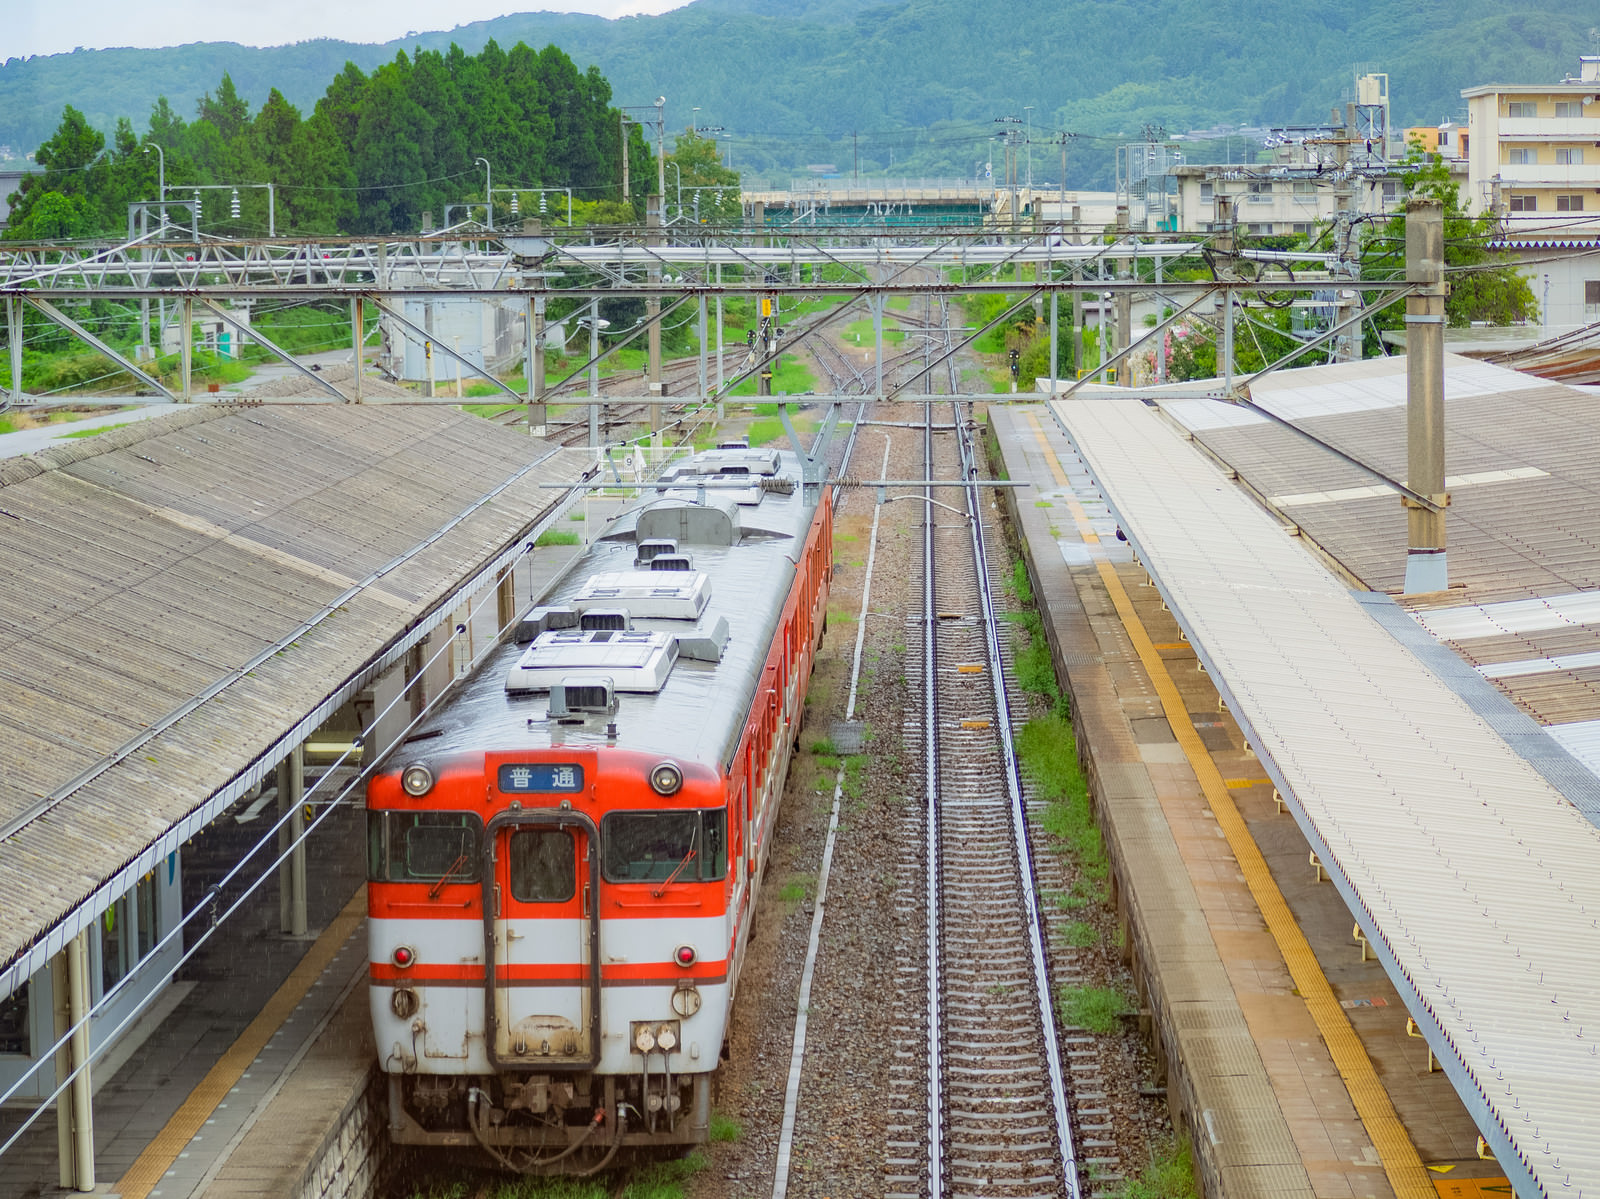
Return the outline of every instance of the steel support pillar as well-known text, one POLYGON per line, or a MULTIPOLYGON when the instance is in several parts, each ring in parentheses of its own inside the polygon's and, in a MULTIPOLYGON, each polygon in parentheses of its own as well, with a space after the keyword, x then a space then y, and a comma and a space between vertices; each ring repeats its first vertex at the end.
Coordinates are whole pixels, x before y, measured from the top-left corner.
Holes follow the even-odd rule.
POLYGON ((1406 208, 1406 279, 1418 287, 1406 300, 1407 422, 1407 483, 1411 490, 1432 499, 1440 510, 1430 510, 1403 496, 1408 516, 1408 552, 1404 589, 1406 594, 1443 590, 1448 587, 1445 508, 1450 500, 1445 490, 1443 353, 1446 290, 1443 280, 1443 209, 1435 199, 1413 199, 1406 208))
POLYGON ((278 809, 280 816, 288 812, 291 819, 279 829, 279 851, 280 929, 286 936, 301 937, 307 933, 307 875, 305 845, 301 838, 305 829, 304 800, 304 746, 297 746, 277 767, 278 809))
POLYGON ((189 403, 193 398, 193 298, 184 295, 181 306, 181 384, 180 391, 182 402, 189 403))
POLYGON ((715 281, 719 289, 716 301, 716 343, 717 347, 716 368, 716 388, 718 396, 717 417, 719 421, 724 418, 725 408, 721 398, 724 385, 724 301, 720 289, 722 281, 722 265, 719 261, 715 266, 715 281))
MULTIPOLYGON (((661 331, 660 326, 661 301, 658 293, 653 290, 646 300, 648 394, 659 398, 662 393, 661 331)), ((654 194, 647 199, 646 226, 646 244, 653 247, 659 245, 664 197, 654 194)), ((663 413, 655 406, 649 408, 649 420, 652 442, 657 438, 663 413)), ((659 262, 653 261, 647 271, 648 282, 653 287, 658 287, 662 276, 659 262)))
MULTIPOLYGON (((590 355, 589 374, 589 395, 596 398, 599 393, 599 358, 598 299, 592 299, 589 308, 590 355)), ((590 448, 598 448, 601 443, 599 421, 600 408, 598 404, 589 404, 589 425, 588 444, 590 448)), ((654 414, 652 414, 652 429, 654 426, 654 414)))
POLYGON ((533 436, 544 436, 546 431, 547 409, 543 401, 545 368, 544 325, 546 298, 542 295, 529 297, 526 302, 526 336, 528 340, 526 359, 529 434, 533 436))
POLYGON ((874 359, 874 397, 880 400, 884 398, 883 368, 883 340, 884 296, 880 293, 870 297, 868 301, 873 320, 875 348, 874 359))
POLYGON ((706 296, 702 294, 698 297, 697 326, 698 354, 697 367, 698 402, 704 403, 708 393, 708 309, 706 296))
POLYGON ((88 1016, 90 1000, 88 932, 81 932, 52 960, 51 971, 54 994, 54 1025, 58 1039, 72 1029, 70 1037, 56 1055, 57 1084, 72 1079, 57 1100, 59 1176, 61 1187, 89 1193, 96 1189, 90 1066, 90 1034, 88 1016))
POLYGON ((23 396, 22 386, 23 360, 23 301, 19 298, 7 298, 7 317, 10 359, 10 398, 13 403, 18 402, 23 396))

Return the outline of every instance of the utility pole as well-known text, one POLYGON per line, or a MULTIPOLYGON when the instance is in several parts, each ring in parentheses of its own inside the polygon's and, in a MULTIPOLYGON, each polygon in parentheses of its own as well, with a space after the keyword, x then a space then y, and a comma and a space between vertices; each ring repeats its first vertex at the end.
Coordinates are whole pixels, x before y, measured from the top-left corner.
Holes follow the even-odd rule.
MULTIPOLYGON (((648 393, 653 398, 660 399, 663 395, 661 360, 660 295, 653 289, 646 299, 648 393)), ((660 194, 647 198, 647 245, 654 246, 659 244, 664 196, 660 194)), ((660 405, 650 405, 649 418, 652 441, 658 436, 663 410, 660 405)), ((652 260, 648 273, 648 281, 654 287, 659 285, 661 275, 659 263, 652 260)))
POLYGON ((858 133, 854 131, 852 133, 854 166, 853 171, 853 178, 855 183, 859 184, 859 148, 858 133))
POLYGON ((628 202, 631 196, 630 187, 629 140, 627 129, 631 122, 625 113, 619 113, 619 120, 621 135, 622 198, 624 202, 628 202))
MULTIPOLYGON (((1233 257, 1236 248, 1234 214, 1232 197, 1219 194, 1215 197, 1216 211, 1216 237, 1213 245, 1218 256, 1225 259, 1223 275, 1230 279, 1234 276, 1233 257)), ((1225 381, 1225 392, 1230 395, 1233 390, 1234 355, 1233 350, 1234 318, 1232 289, 1224 288, 1218 302, 1223 306, 1223 325, 1219 364, 1225 381)))
MULTIPOLYGON (((1346 104, 1341 134, 1336 135, 1335 230, 1335 261, 1332 273, 1337 277, 1354 278, 1358 271, 1353 245, 1355 224, 1354 193, 1350 148, 1355 138, 1355 104, 1346 104)), ((1334 339, 1331 356, 1335 362, 1352 361, 1359 357, 1360 332, 1358 328, 1344 330, 1334 339)), ((1351 307, 1360 302, 1354 293, 1335 288, 1334 323, 1345 320, 1351 307)), ((1333 112, 1335 129, 1341 125, 1339 110, 1335 108, 1333 112)))
POLYGON ((1443 357, 1446 288, 1443 272, 1443 208, 1438 200, 1421 197, 1408 202, 1406 218, 1406 280, 1419 289, 1406 299, 1407 427, 1407 486, 1440 506, 1438 511, 1429 510, 1408 497, 1401 497, 1408 514, 1408 551, 1404 589, 1407 594, 1445 590, 1448 586, 1445 509, 1450 501, 1445 489, 1443 357))
POLYGON ((664 110, 665 98, 659 96, 654 106, 657 110, 658 154, 658 185, 657 192, 658 196, 665 197, 665 162, 664 139, 664 110))
MULTIPOLYGON (((1131 345, 1131 328, 1132 292, 1120 289, 1115 296, 1115 329, 1114 352, 1121 355, 1131 345)), ((1117 235, 1119 242, 1129 235, 1129 209, 1125 206, 1119 206, 1116 211, 1117 235)), ((1119 383, 1125 386, 1132 386, 1132 362, 1127 358, 1123 358, 1117 367, 1119 383)), ((1132 266, 1127 259, 1120 259, 1117 274, 1125 279, 1132 279, 1132 266)))

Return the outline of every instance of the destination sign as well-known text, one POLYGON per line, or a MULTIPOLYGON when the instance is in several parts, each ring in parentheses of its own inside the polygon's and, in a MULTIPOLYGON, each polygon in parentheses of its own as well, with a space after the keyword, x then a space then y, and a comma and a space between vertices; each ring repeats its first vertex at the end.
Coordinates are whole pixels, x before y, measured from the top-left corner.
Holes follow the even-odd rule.
POLYGON ((582 766, 575 764, 537 762, 524 764, 503 764, 498 767, 498 789, 503 793, 574 793, 583 790, 584 778, 582 766))

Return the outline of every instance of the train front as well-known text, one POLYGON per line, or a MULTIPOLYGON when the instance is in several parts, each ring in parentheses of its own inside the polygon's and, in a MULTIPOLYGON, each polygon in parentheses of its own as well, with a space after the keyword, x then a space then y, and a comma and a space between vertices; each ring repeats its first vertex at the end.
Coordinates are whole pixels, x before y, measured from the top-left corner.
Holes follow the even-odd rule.
POLYGON ((370 791, 372 1003, 380 1059, 391 1080, 391 1133, 399 1142, 441 1145, 479 1144, 508 1166, 525 1171, 574 1156, 580 1163, 622 1145, 703 1142, 709 1117, 709 1073, 717 1065, 725 1031, 729 933, 727 913, 728 833, 722 786, 714 770, 621 749, 490 753, 436 765, 420 760, 375 778, 370 791))

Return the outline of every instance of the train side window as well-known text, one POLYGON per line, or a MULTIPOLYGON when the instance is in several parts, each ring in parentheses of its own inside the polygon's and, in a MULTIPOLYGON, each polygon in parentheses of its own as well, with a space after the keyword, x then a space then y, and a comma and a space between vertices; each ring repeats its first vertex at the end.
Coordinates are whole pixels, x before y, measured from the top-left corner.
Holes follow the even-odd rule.
POLYGON ((371 811, 369 815, 369 879, 394 882, 436 881, 447 875, 453 882, 472 882, 478 880, 478 852, 482 829, 481 820, 471 812, 411 812, 371 811))
POLYGON ((607 814, 602 825, 604 878, 611 882, 663 881, 670 877, 685 881, 714 881, 725 877, 727 866, 726 821, 725 809, 702 811, 618 811, 607 814))
POLYGON ((518 902, 566 902, 576 894, 576 856, 574 842, 570 833, 559 829, 520 829, 511 837, 509 866, 511 894, 518 902))

